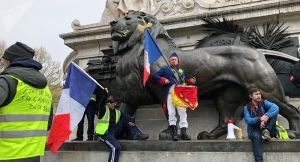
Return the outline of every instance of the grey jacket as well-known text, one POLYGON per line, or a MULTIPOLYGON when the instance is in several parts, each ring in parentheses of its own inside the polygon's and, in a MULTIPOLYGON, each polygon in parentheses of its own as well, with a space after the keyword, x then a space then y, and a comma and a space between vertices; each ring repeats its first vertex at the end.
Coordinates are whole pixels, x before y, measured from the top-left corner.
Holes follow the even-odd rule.
MULTIPOLYGON (((12 75, 18 78, 28 84, 34 87, 39 88, 45 88, 47 85, 47 81, 45 76, 36 69, 32 68, 22 67, 8 67, 2 72, 0 76, 5 75, 12 75)), ((4 105, 6 101, 6 105, 10 103, 15 95, 16 91, 17 81, 14 79, 9 79, 11 78, 6 79, 1 77, 0 80, 0 108, 4 106, 4 105), (10 96, 14 96, 12 98, 8 97, 10 96), (15 94, 10 94, 11 92, 15 94)))

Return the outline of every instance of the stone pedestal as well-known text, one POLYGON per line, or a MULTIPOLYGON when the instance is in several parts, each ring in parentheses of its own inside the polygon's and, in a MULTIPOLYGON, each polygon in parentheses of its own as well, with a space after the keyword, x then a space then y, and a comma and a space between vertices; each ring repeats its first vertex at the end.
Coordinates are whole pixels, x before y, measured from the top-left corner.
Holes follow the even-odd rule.
MULTIPOLYGON (((219 117, 217 113, 212 100, 201 100, 198 107, 194 110, 188 109, 187 112, 188 118, 187 116, 189 127, 188 125, 187 133, 191 136, 192 140, 196 140, 199 132, 205 131, 209 132, 214 129, 217 125, 219 120, 219 117)), ((136 124, 144 133, 149 134, 149 138, 155 140, 159 140, 159 133, 164 130, 168 127, 168 123, 160 105, 146 105, 144 106, 140 106, 137 111, 135 115, 136 124)), ((234 124, 242 129, 244 139, 247 139, 247 126, 244 121, 244 119, 240 121, 240 117, 242 110, 243 106, 240 106, 237 110, 235 114, 234 120, 234 124)), ((288 122, 285 118, 278 114, 278 120, 279 124, 283 126, 286 130, 289 128, 288 122)), ((296 107, 300 106, 300 98, 290 98, 290 102, 296 107)), ((84 130, 84 140, 88 139, 86 134, 87 130, 87 119, 85 119, 84 130)), ((70 136, 70 140, 76 138, 77 127, 70 136)), ((223 135, 225 136, 219 137, 219 139, 225 139, 227 135, 223 135)), ((97 118, 95 118, 95 126, 97 121, 97 118)), ((235 130, 235 134, 237 138, 237 133, 235 130)))
MULTIPOLYGON (((178 162, 197 162, 201 161, 206 162, 211 161, 226 162, 230 161, 234 162, 243 161, 250 162, 254 161, 251 144, 250 140, 231 141, 225 140, 203 141, 180 141, 176 142, 172 141, 158 141, 154 140, 138 141, 129 141, 120 141, 122 149, 119 161, 122 162, 178 162)), ((70 142, 64 143, 57 153, 53 155, 46 149, 45 156, 41 157, 41 162, 82 162, 80 161, 91 162, 98 161, 102 162, 107 161, 109 153, 107 146, 103 143, 94 141, 95 142, 70 142)), ((263 154, 265 162, 280 162, 284 161, 293 162, 298 162, 300 157, 300 150, 299 146, 300 142, 299 140, 286 140, 284 141, 274 140, 269 142, 263 142, 263 154)))

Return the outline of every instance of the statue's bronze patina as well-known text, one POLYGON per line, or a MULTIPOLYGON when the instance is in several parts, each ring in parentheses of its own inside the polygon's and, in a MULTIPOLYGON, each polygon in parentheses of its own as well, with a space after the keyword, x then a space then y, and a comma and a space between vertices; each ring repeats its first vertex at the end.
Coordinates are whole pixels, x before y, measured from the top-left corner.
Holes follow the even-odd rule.
MULTIPOLYGON (((289 122, 289 134, 291 138, 299 138, 300 124, 300 116, 296 108, 287 102, 281 85, 273 69, 266 60, 266 57, 281 59, 293 63, 299 59, 283 53, 266 50, 259 50, 251 48, 239 46, 228 46, 201 48, 185 51, 178 49, 172 39, 160 23, 154 16, 140 12, 134 12, 134 13, 110 22, 114 53, 119 55, 117 66, 117 80, 120 91, 121 99, 122 103, 120 109, 125 113, 134 114, 139 105, 155 103, 156 102, 163 103, 163 96, 162 87, 151 79, 147 81, 146 88, 142 86, 143 71, 144 39, 144 34, 138 30, 138 24, 145 25, 152 22, 152 26, 148 28, 156 41, 166 59, 175 51, 179 57, 180 63, 183 69, 191 76, 195 76, 197 80, 196 85, 198 88, 198 97, 208 96, 215 100, 215 106, 219 115, 219 123, 217 127, 210 132, 200 132, 197 139, 215 139, 227 133, 227 123, 228 119, 232 119, 236 110, 240 105, 244 104, 247 98, 247 91, 252 87, 261 88, 264 98, 277 104, 280 108, 280 114, 284 116, 289 122)), ((151 76, 162 67, 167 65, 161 56, 151 67, 151 76)))

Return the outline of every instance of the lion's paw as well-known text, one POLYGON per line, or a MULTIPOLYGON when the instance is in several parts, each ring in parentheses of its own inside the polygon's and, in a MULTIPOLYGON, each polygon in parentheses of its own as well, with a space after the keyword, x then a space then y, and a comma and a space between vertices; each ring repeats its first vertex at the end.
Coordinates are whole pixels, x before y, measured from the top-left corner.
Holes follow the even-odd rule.
POLYGON ((167 129, 165 130, 161 132, 160 132, 159 136, 159 140, 172 140, 172 135, 171 130, 167 129))
POLYGON ((207 131, 202 131, 204 132, 200 132, 197 137, 198 140, 205 140, 216 139, 215 135, 213 134, 208 133, 207 131))
POLYGON ((300 139, 300 132, 299 131, 291 130, 287 130, 289 138, 292 139, 300 139))

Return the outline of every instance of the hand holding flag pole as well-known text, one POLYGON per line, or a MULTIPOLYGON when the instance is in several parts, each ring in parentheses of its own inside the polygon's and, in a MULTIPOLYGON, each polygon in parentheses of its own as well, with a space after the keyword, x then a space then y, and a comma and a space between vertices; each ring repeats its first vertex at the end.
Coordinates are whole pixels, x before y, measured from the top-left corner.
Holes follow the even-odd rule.
MULTIPOLYGON (((104 87, 99 84, 96 80, 89 75, 87 75, 90 79, 94 81, 100 88, 105 89, 104 87)), ((86 72, 76 64, 72 62, 74 66, 78 67, 77 68, 83 72, 86 72)))

